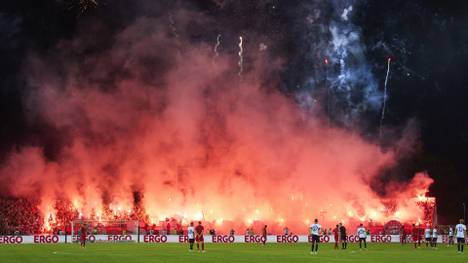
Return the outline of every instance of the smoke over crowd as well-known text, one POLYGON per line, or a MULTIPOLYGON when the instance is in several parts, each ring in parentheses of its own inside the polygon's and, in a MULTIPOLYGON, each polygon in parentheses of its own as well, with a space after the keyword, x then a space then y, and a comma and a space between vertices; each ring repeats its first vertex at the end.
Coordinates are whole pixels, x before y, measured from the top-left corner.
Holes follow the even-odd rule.
POLYGON ((183 8, 161 17, 140 16, 111 37, 111 45, 95 46, 101 30, 95 25, 71 39, 61 41, 54 52, 30 54, 22 71, 29 90, 24 102, 31 122, 41 122, 52 129, 56 150, 50 157, 40 145, 13 147, 0 169, 0 185, 10 196, 36 200, 44 221, 55 220, 59 211, 56 202, 65 202, 83 218, 107 219, 137 211, 142 220, 154 223, 173 217, 180 218, 185 223, 191 220, 201 220, 240 230, 256 221, 266 222, 274 228, 289 226, 294 232, 303 232, 310 220, 318 218, 326 223, 368 221, 384 222, 391 219, 415 222, 421 221, 422 213, 415 200, 424 196, 432 180, 425 173, 417 174, 410 183, 390 182, 385 197, 373 190, 370 184, 386 169, 393 167, 398 160, 397 149, 390 147, 384 148, 360 136, 359 127, 342 126, 328 119, 348 121, 364 111, 374 110, 378 115, 381 96, 365 58, 358 30, 349 22, 354 5, 335 5, 332 19, 321 18, 320 9, 304 20, 311 27, 318 27, 326 33, 315 37, 313 51, 322 50, 316 58, 320 65, 304 80, 305 88, 293 96, 283 94, 281 74, 288 65, 283 57, 273 52, 275 44, 256 32, 217 32, 210 37, 200 37, 194 33, 217 22, 205 15, 183 8), (238 39, 242 35, 245 58, 239 58, 238 39), (239 59, 243 59, 243 71, 239 74, 239 59), (335 96, 321 92, 329 87, 335 96))

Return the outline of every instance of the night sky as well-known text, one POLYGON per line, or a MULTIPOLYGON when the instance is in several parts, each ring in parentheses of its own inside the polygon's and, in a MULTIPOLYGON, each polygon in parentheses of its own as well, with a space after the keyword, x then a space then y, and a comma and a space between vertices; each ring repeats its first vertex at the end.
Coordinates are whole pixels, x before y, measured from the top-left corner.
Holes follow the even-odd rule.
MULTIPOLYGON (((430 195, 437 197, 440 223, 448 223, 462 216, 462 203, 468 201, 468 73, 468 1, 450 1, 404 0, 378 1, 351 1, 227 0, 146 1, 142 0, 97 0, 97 5, 76 0, 18 0, 2 2, 0 9, 0 122, 0 163, 4 162, 11 150, 27 145, 42 146, 46 156, 52 160, 58 156, 62 143, 58 131, 39 119, 32 118, 34 109, 25 106, 25 98, 28 93, 28 87, 23 75, 28 57, 35 53, 44 56, 56 53, 62 42, 79 37, 88 39, 92 44, 80 51, 81 56, 100 52, 113 44, 113 36, 140 17, 168 17, 168 27, 177 27, 177 21, 172 21, 169 15, 184 7, 218 22, 210 27, 195 23, 187 30, 193 43, 205 42, 214 45, 218 33, 222 32, 225 45, 223 52, 237 52, 237 35, 255 36, 256 40, 270 43, 268 51, 272 57, 281 58, 284 62, 281 72, 274 72, 263 81, 280 81, 279 90, 294 100, 298 94, 320 85, 318 76, 328 74, 332 78, 336 69, 324 69, 323 60, 328 56, 320 50, 327 45, 327 33, 322 32, 323 27, 305 26, 307 18, 314 19, 316 24, 328 24, 333 19, 335 7, 353 4, 353 10, 349 18, 353 24, 353 29, 359 32, 366 67, 374 79, 379 91, 382 93, 388 57, 392 59, 391 72, 389 76, 387 110, 384 122, 386 138, 379 138, 380 107, 365 107, 350 119, 344 116, 366 98, 356 98, 354 102, 342 101, 338 93, 332 103, 332 110, 325 112, 330 120, 338 126, 357 131, 369 141, 381 144, 383 148, 410 129, 412 143, 410 153, 403 154, 394 168, 382 172, 372 184, 375 191, 382 192, 383 185, 390 180, 408 181, 416 172, 427 171, 435 181, 430 190, 430 195), (321 11, 320 17, 315 15, 316 9, 321 11), (311 85, 310 77, 315 76, 311 85)), ((256 49, 256 45, 246 41, 246 70, 249 70, 249 53, 256 49)))

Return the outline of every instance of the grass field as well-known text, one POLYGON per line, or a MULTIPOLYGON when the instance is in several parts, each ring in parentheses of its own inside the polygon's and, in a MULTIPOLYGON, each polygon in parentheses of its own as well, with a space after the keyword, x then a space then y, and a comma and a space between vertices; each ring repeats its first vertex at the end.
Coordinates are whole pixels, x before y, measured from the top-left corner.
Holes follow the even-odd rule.
POLYGON ((309 244, 269 244, 265 246, 254 244, 207 244, 207 253, 188 253, 187 245, 181 244, 90 244, 86 249, 82 249, 77 245, 66 244, 52 245, 25 244, 21 245, 0 245, 0 263, 21 263, 36 262, 40 263, 51 262, 65 262, 69 263, 78 262, 100 262, 113 263, 126 262, 130 263, 159 262, 215 262, 219 263, 238 262, 341 262, 348 263, 352 262, 367 263, 383 262, 394 263, 417 263, 421 262, 428 263, 468 263, 468 254, 458 255, 455 247, 440 246, 438 250, 431 250, 424 247, 414 250, 411 245, 402 246, 398 244, 371 244, 368 251, 360 251, 355 244, 348 245, 348 250, 333 250, 331 244, 324 244, 320 246, 318 255, 309 255, 309 244))

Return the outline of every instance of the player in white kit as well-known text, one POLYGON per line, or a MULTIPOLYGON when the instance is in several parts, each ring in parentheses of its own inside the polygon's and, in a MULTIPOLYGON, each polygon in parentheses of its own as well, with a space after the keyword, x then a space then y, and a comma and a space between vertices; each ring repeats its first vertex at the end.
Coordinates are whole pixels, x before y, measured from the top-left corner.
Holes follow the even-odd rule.
POLYGON ((367 237, 367 233, 365 228, 362 223, 361 223, 357 229, 357 235, 359 238, 359 246, 361 250, 362 248, 362 242, 364 242, 364 248, 367 249, 366 239, 367 237))
POLYGON ((310 228, 310 232, 312 236, 312 247, 311 254, 317 254, 318 252, 318 244, 320 241, 320 234, 321 226, 322 225, 318 224, 318 219, 315 219, 313 224, 311 224, 310 228))
POLYGON ((433 227, 432 234, 432 241, 431 246, 433 249, 437 249, 437 245, 438 233, 437 227, 433 227))
POLYGON ((195 230, 193 222, 191 222, 190 225, 187 230, 187 234, 189 243, 189 251, 192 252, 193 252, 193 248, 195 240, 195 230))
POLYGON ((432 241, 431 236, 431 230, 429 226, 430 225, 428 225, 425 230, 424 232, 425 238, 426 247, 429 247, 429 244, 433 243, 430 241, 432 241))
POLYGON ((466 225, 464 225, 464 220, 462 219, 460 219, 460 223, 456 225, 455 230, 456 231, 455 235, 457 239, 457 248, 458 253, 463 253, 464 251, 464 247, 466 235, 466 225))
POLYGON ((448 244, 447 246, 453 245, 454 243, 454 231, 452 226, 449 226, 448 235, 449 241, 448 239, 448 244))

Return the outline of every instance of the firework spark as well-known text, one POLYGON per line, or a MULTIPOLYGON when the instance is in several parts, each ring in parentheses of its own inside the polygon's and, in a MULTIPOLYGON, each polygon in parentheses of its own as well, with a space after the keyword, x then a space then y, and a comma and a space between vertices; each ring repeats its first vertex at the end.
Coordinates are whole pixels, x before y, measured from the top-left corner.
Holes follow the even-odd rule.
POLYGON ((241 35, 239 38, 239 51, 238 56, 239 54, 239 60, 238 64, 239 68, 239 73, 237 74, 241 77, 242 77, 243 69, 243 38, 241 35))
POLYGON ((83 13, 89 10, 98 6, 99 4, 97 0, 74 0, 70 6, 70 9, 74 8, 78 8, 79 9, 81 13, 83 13))
POLYGON ((177 38, 179 38, 179 35, 177 31, 177 27, 176 27, 174 19, 172 13, 169 13, 168 19, 169 18, 170 27, 174 37, 177 38))
POLYGON ((221 42, 221 34, 218 34, 217 38, 216 39, 216 43, 214 48, 214 52, 217 58, 219 55, 219 50, 218 52, 221 42))
POLYGON ((391 60, 391 58, 388 58, 387 63, 387 69, 385 81, 384 86, 384 88, 383 103, 381 116, 380 123, 379 136, 382 137, 382 129, 383 123, 385 116, 386 109, 387 95, 387 87, 390 70, 391 60))

